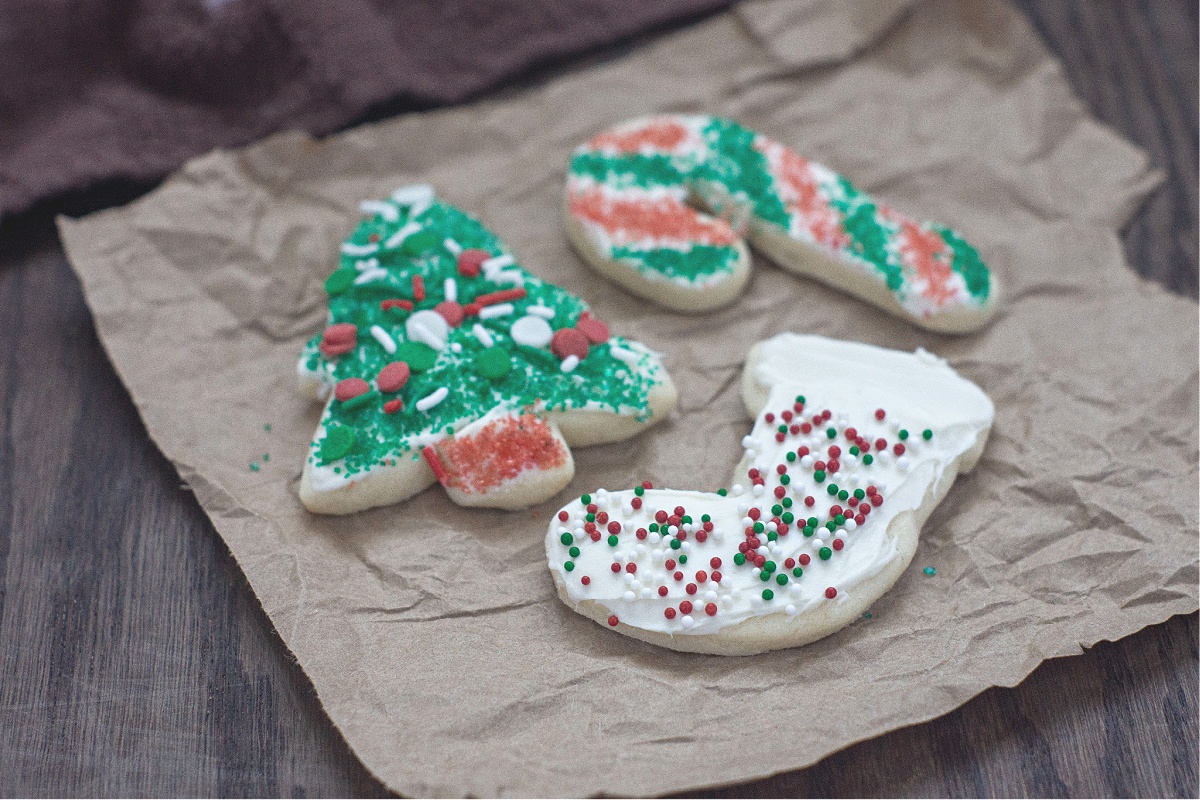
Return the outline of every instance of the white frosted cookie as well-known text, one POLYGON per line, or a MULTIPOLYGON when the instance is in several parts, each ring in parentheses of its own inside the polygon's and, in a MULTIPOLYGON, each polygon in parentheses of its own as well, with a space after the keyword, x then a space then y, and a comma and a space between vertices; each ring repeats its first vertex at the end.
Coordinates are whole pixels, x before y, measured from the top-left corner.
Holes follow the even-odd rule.
POLYGON ((667 115, 631 120, 593 137, 573 154, 567 175, 565 220, 569 238, 587 264, 634 293, 674 310, 693 311, 717 308, 734 300, 748 278, 750 260, 744 237, 787 270, 815 278, 931 330, 962 333, 982 326, 993 313, 997 295, 996 282, 974 248, 946 226, 913 220, 874 200, 838 174, 733 121, 709 116, 667 115))
POLYGON ((409 186, 383 201, 363 202, 364 219, 341 247, 341 266, 324 282, 330 309, 325 329, 307 344, 297 366, 303 392, 327 402, 301 477, 299 496, 310 512, 341 514, 399 502, 440 481, 454 503, 511 509, 543 502, 565 487, 575 472, 569 447, 621 440, 666 417, 676 404, 677 393, 657 354, 637 342, 615 336, 579 299, 523 270, 500 241, 477 220, 437 199, 429 186, 409 186))
POLYGON ((753 346, 743 374, 743 400, 756 421, 730 489, 714 493, 642 487, 621 491, 598 490, 566 504, 552 519, 546 541, 549 566, 561 599, 574 610, 618 632, 675 650, 728 655, 745 655, 805 644, 833 633, 857 618, 894 584, 913 557, 922 525, 950 488, 958 473, 972 468, 983 451, 994 416, 993 404, 976 385, 958 375, 946 362, 923 350, 907 353, 814 336, 784 333, 753 346))

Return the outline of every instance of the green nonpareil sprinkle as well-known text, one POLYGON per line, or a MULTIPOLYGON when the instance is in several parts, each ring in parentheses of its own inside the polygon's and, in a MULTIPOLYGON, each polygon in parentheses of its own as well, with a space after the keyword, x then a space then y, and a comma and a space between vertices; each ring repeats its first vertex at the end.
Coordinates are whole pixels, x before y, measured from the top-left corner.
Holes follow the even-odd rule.
POLYGON ((610 535, 607 540, 608 544, 613 547, 617 546, 619 542, 619 537, 616 535, 610 535))
POLYGON ((765 601, 771 601, 774 597, 774 592, 770 589, 766 589, 762 591, 762 596, 765 601))
POLYGON ((821 560, 828 560, 832 556, 832 552, 831 548, 827 547, 823 547, 818 551, 818 555, 821 560))
POLYGON ((826 430, 827 439, 832 439, 836 438, 837 432, 835 428, 831 427, 826 430))

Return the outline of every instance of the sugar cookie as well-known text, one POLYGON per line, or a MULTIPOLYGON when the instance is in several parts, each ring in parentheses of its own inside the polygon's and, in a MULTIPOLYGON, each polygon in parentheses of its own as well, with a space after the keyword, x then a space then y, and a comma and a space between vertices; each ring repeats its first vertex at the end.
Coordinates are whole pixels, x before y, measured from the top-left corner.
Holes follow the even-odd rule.
POLYGON ((387 200, 363 202, 364 220, 341 247, 341 266, 328 277, 329 318, 322 332, 308 343, 297 366, 303 392, 327 402, 301 478, 299 497, 311 512, 339 514, 402 501, 438 481, 460 505, 513 508, 539 503, 559 491, 574 475, 570 446, 621 440, 664 418, 674 408, 677 393, 657 354, 640 344, 614 335, 579 299, 523 270, 499 240, 478 221, 436 198, 430 186, 401 188, 387 200))
POLYGON ((570 239, 588 265, 636 294, 678 311, 699 311, 724 306, 739 294, 749 274, 750 259, 743 236, 787 270, 813 277, 931 330, 962 333, 982 326, 993 313, 997 294, 995 280, 973 247, 946 226, 909 219, 859 191, 844 177, 733 121, 709 116, 670 115, 632 120, 597 135, 575 152, 568 170, 565 219, 570 239))
POLYGON ((834 632, 856 619, 894 584, 913 557, 922 525, 948 491, 958 473, 972 468, 982 453, 995 413, 991 402, 976 385, 957 375, 944 361, 921 349, 911 354, 855 343, 784 333, 753 346, 744 369, 742 391, 747 410, 757 416, 731 489, 715 493, 653 489, 646 484, 631 491, 597 491, 568 503, 551 521, 546 541, 549 565, 561 599, 580 614, 635 638, 681 651, 741 655, 806 644, 834 632))

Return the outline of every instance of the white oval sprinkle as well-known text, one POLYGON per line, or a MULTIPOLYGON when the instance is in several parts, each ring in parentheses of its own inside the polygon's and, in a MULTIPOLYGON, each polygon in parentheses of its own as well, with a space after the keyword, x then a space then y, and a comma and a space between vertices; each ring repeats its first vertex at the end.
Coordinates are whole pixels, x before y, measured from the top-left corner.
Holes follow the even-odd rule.
POLYGON ((396 352, 397 344, 390 334, 378 325, 371 325, 370 332, 372 336, 383 348, 388 354, 392 354, 396 352))
POLYGON ((409 339, 422 342, 437 350, 445 348, 449 331, 449 325, 441 315, 434 311, 426 309, 414 313, 405 321, 405 330, 409 339))
POLYGON ((444 248, 453 255, 456 256, 460 255, 463 249, 456 241, 451 238, 446 238, 443 243, 444 248))
POLYGON ((573 354, 566 357, 561 363, 560 368, 563 373, 570 373, 579 365, 580 361, 579 357, 573 354))
POLYGON ((618 346, 614 344, 610 344, 610 352, 613 357, 629 365, 636 365, 639 359, 639 355, 635 352, 618 346))
POLYGON ((512 324, 510 330, 513 340, 519 344, 535 347, 543 347, 549 344, 553 336, 553 330, 547 321, 539 317, 526 315, 521 317, 512 324))
POLYGON ((472 332, 478 341, 485 347, 492 347, 494 344, 494 339, 484 326, 479 323, 475 323, 472 328, 472 332))
POLYGON ((444 295, 446 301, 457 302, 457 286, 456 281, 452 278, 446 278, 444 282, 444 295))
POLYGON ((379 268, 373 268, 360 273, 354 280, 354 285, 360 285, 374 281, 379 279, 388 277, 388 273, 385 269, 379 268))
POLYGON ((516 263, 514 257, 510 254, 502 254, 485 260, 481 264, 481 269, 489 278, 491 273, 516 263))
POLYGON ((380 263, 378 259, 372 256, 371 258, 360 260, 355 263, 355 268, 361 272, 362 271, 380 267, 380 263))
POLYGON ((384 249, 393 249, 399 247, 405 239, 423 228, 417 223, 410 221, 403 226, 394 234, 384 242, 384 249))
POLYGON ((478 316, 482 319, 493 319, 511 314, 514 310, 514 306, 510 303, 499 303, 482 308, 479 312, 478 316))
POLYGON ((490 280, 496 283, 509 284, 523 286, 524 282, 524 277, 522 273, 516 270, 505 270, 497 272, 490 276, 490 280))
POLYGON ((362 244, 362 245, 346 242, 341 245, 341 252, 346 255, 353 256, 367 256, 375 254, 378 250, 378 244, 362 244))
POLYGON ((378 215, 388 222, 396 222, 399 217, 398 209, 390 203, 372 200, 365 200, 360 203, 360 211, 365 215, 378 215))
POLYGON ((531 306, 526 309, 527 313, 535 315, 549 320, 555 316, 555 310, 542 305, 534 305, 536 306, 531 306))
POLYGON ((415 405, 418 410, 422 411, 426 411, 434 407, 443 401, 448 395, 448 389, 445 387, 440 387, 432 393, 418 400, 415 405))

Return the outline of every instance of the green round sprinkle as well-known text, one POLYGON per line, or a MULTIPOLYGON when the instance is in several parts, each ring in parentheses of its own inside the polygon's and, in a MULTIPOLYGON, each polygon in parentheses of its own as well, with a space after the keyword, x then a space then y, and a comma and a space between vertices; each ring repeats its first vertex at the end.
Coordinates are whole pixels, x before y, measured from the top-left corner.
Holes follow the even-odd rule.
POLYGON ((862 500, 865 496, 865 492, 862 488, 858 488, 853 492, 855 499, 862 500))
POLYGON ((576 546, 572 546, 569 550, 569 555, 573 558, 577 558, 580 554, 580 549, 576 546))
POLYGON ((785 457, 788 462, 795 462, 797 458, 796 454, 790 450, 785 457))
POLYGON ((585 494, 581 496, 581 503, 586 506, 591 503, 592 499, 589 494, 585 494))
POLYGON ((857 456, 861 453, 860 449, 856 446, 851 446, 849 449, 850 454, 857 456))
POLYGON ((744 553, 739 552, 734 555, 734 563, 739 566, 744 565, 746 560, 744 553))
POLYGON ((659 532, 659 527, 657 522, 651 522, 647 529, 651 532, 659 532))
POLYGON ((783 508, 781 504, 776 504, 771 507, 772 516, 780 516, 783 512, 783 508))
POLYGON ((791 477, 787 474, 784 474, 779 477, 779 481, 781 485, 786 485, 790 484, 791 477))
POLYGON ((804 396, 802 395, 797 395, 796 398, 796 402, 803 404, 805 404, 806 400, 804 396))
POLYGON ((788 425, 781 425, 776 429, 780 433, 787 433, 788 429, 788 425))
POLYGON ((793 504, 792 498, 785 496, 782 501, 782 505, 786 508, 790 508, 793 504))
POLYGON ((764 569, 759 572, 759 576, 760 581, 765 582, 770 581, 770 574, 764 569))
POLYGON ((836 496, 839 490, 837 484, 831 484, 827 488, 827 493, 831 496, 836 496))
POLYGON ((909 436, 909 432, 905 429, 901 429, 898 434, 900 440, 906 440, 909 436))
POLYGON ((585 522, 594 522, 597 516, 593 513, 589 513, 585 515, 585 522))
POLYGON ((685 554, 683 554, 678 557, 678 561, 680 565, 686 564, 688 560, 688 556, 685 554))
POLYGON ((924 575, 931 576, 936 575, 937 571, 933 566, 928 566, 923 569, 924 575))
POLYGON ((610 535, 607 540, 608 544, 613 547, 617 546, 619 540, 618 536, 614 535, 610 535))
POLYGON ((832 550, 828 547, 823 547, 818 551, 818 555, 821 560, 828 560, 832 555, 832 550))
POLYGON ((770 589, 766 589, 762 591, 762 596, 765 601, 771 601, 774 597, 774 592, 770 589))
POLYGON ((320 456, 323 461, 328 462, 337 460, 347 455, 353 448, 355 441, 355 434, 351 428, 344 426, 335 426, 326 430, 326 435, 322 440, 320 448, 320 456))
POLYGON ((645 491, 644 487, 640 486, 636 486, 634 490, 635 495, 639 497, 643 496, 645 491))
POLYGON ((723 488, 719 489, 718 488, 717 494, 722 497, 727 496, 727 489, 723 488))
POLYGON ((575 565, 573 561, 566 561, 564 564, 564 569, 569 572, 574 570, 575 565))
POLYGON ((873 463, 874 457, 870 454, 865 454, 862 459, 863 465, 869 465, 873 463))
POLYGON ((788 580, 788 575, 781 573, 777 575, 776 574, 775 579, 777 584, 782 586, 787 584, 788 580))
POLYGON ((849 492, 843 489, 838 492, 837 496, 839 500, 844 501, 850 497, 849 492))
POLYGON ((260 470, 260 466, 257 462, 253 462, 249 464, 249 469, 253 472, 257 472, 260 470))
POLYGON ((671 539, 669 547, 674 550, 677 550, 681 548, 681 542, 677 539, 671 539))
POLYGON ((814 516, 807 519, 806 522, 807 527, 816 528, 820 523, 819 519, 814 516))
POLYGON ((702 523, 712 522, 711 521, 711 516, 708 514, 703 514, 701 518, 702 523))
POLYGON ((777 533, 773 532, 768 532, 767 537, 768 541, 777 541, 778 537, 777 533))
POLYGON ((829 439, 835 439, 837 433, 835 428, 831 427, 826 430, 826 434, 829 439))
POLYGON ((789 511, 785 511, 781 516, 781 519, 784 523, 789 525, 792 524, 795 518, 793 514, 789 511))
POLYGON ((443 241, 443 237, 434 228, 430 227, 412 234, 405 238, 401 246, 401 252, 406 255, 413 256, 419 255, 436 247, 443 241))
POLYGON ((754 533, 759 534, 757 533, 762 533, 765 528, 764 524, 760 521, 753 524, 753 529, 754 533))
POLYGON ((810 537, 814 535, 815 529, 811 526, 806 526, 803 530, 803 535, 806 537, 810 537))
POLYGON ((777 569, 777 565, 772 561, 767 560, 764 564, 763 569, 769 573, 773 573, 777 569))
POLYGON ((688 515, 683 515, 681 518, 681 523, 686 524, 690 524, 693 522, 692 518, 688 515))
POLYGON ((837 526, 833 520, 830 520, 826 522, 824 527, 831 532, 835 530, 837 526))
POLYGON ((512 359, 507 350, 499 346, 493 346, 485 349, 476 355, 472 363, 475 369, 481 376, 490 380, 499 380, 508 375, 512 368, 512 359))
POLYGON ((825 473, 819 470, 814 472, 813 477, 816 482, 819 483, 823 482, 825 478, 825 473))
POLYGON ((792 570, 792 574, 794 578, 799 578, 803 576, 803 571, 801 567, 797 567, 792 570))
POLYGON ((324 287, 327 293, 332 296, 340 294, 347 290, 358 276, 358 271, 351 267, 339 269, 330 274, 324 283, 324 287))
POLYGON ((437 360, 438 353, 432 347, 420 342, 407 341, 398 345, 396 351, 393 355, 394 360, 405 361, 413 372, 422 372, 431 368, 437 360))
POLYGON ((569 532, 565 532, 560 535, 560 540, 563 545, 572 545, 574 536, 569 532))
POLYGON ((846 518, 843 514, 839 514, 834 517, 834 521, 838 527, 845 523, 846 518))
POLYGON ((933 433, 931 429, 925 429, 922 433, 922 438, 927 441, 932 440, 933 433))

